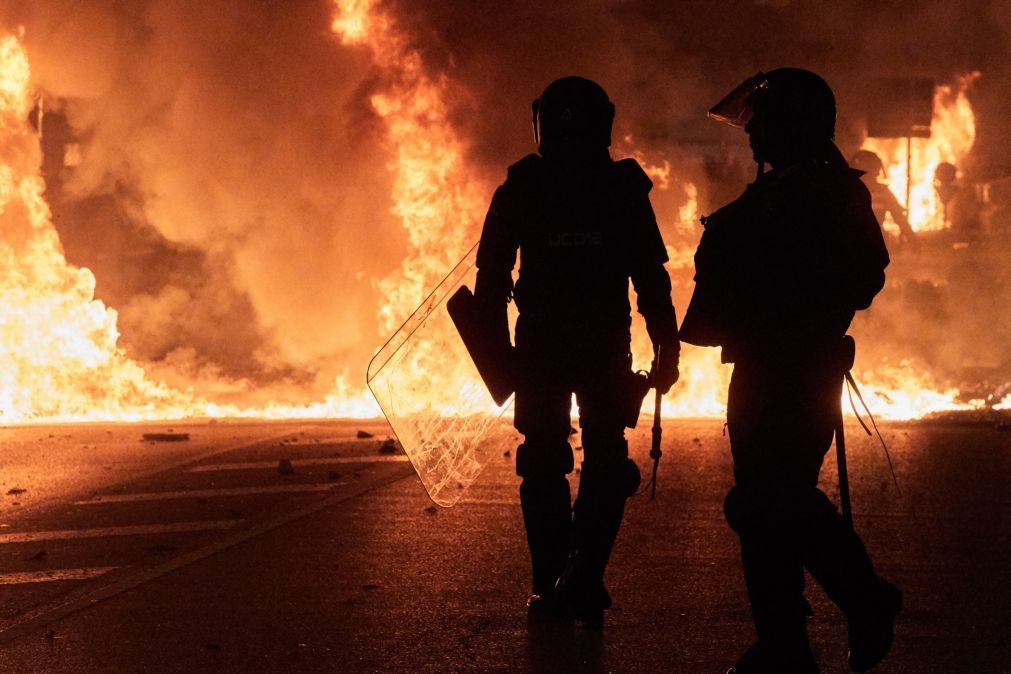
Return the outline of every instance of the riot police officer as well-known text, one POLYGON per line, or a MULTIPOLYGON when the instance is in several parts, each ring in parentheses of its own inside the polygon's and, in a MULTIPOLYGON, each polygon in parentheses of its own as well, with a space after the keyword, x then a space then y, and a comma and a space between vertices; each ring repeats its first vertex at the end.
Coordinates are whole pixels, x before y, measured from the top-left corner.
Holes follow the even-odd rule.
POLYGON ((739 535, 745 581, 758 639, 730 672, 818 672, 808 641, 806 619, 810 609, 803 596, 805 566, 848 619, 851 669, 865 671, 884 658, 891 645, 902 593, 877 575, 860 539, 816 484, 840 414, 841 384, 847 368, 844 335, 857 310, 867 308, 883 286, 888 256, 867 189, 834 145, 835 99, 825 80, 806 70, 783 68, 748 79, 709 112, 715 118, 746 129, 760 175, 739 198, 703 220, 705 228, 696 256, 696 287, 680 333, 684 342, 722 347, 723 361, 734 363, 728 401, 728 425, 736 484, 725 499, 726 520, 739 535))
POLYGON ((636 491, 641 475, 629 457, 624 428, 633 425, 644 395, 631 371, 629 279, 636 290, 638 309, 660 354, 653 364, 653 381, 664 393, 676 380, 679 349, 666 252, 648 196, 652 183, 634 160, 613 161, 609 153, 614 106, 601 86, 582 77, 565 77, 550 84, 532 106, 534 131, 539 153, 529 155, 510 167, 506 181, 495 192, 483 228, 477 259, 476 300, 485 306, 500 340, 508 340, 507 301, 514 300, 519 313, 515 331, 515 426, 525 437, 516 454, 521 503, 532 565, 531 614, 565 615, 597 625, 611 602, 602 580, 622 518, 626 499, 636 491), (577 497, 573 505, 567 476, 574 468, 573 450, 569 442, 571 399, 576 394, 584 454, 577 497), (521 263, 515 287, 511 274, 519 251, 521 263))

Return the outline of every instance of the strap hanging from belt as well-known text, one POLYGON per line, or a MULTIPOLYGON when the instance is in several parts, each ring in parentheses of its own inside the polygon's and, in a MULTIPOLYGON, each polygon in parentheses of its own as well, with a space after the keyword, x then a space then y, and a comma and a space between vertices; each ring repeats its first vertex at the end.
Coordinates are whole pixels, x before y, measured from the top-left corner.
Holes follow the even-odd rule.
MULTIPOLYGON (((844 427, 842 408, 841 404, 836 422, 835 434, 841 511, 845 523, 852 529, 853 523, 850 492, 849 486, 844 427)), ((871 431, 864 422, 858 410, 853 396, 855 392, 870 420, 879 441, 884 451, 892 479, 897 491, 901 496, 901 492, 888 448, 877 426, 876 422, 851 373, 848 369, 844 374, 844 385, 854 414, 861 426, 868 436, 872 435, 871 431)))
POLYGON ((870 420, 879 441, 883 449, 888 465, 890 473, 897 491, 901 496, 901 492, 893 465, 889 450, 877 426, 874 418, 857 385, 850 371, 845 372, 845 379, 849 400, 855 416, 869 437, 872 434, 858 412, 853 396, 854 391, 855 392, 870 420))

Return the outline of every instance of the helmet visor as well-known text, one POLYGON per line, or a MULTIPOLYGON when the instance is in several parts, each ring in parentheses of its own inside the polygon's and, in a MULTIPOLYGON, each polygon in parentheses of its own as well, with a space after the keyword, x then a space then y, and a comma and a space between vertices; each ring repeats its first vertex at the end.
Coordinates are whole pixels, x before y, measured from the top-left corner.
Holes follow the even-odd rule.
POLYGON ((711 119, 743 129, 754 116, 756 99, 759 92, 768 87, 768 80, 765 74, 760 72, 744 81, 734 89, 709 110, 708 115, 711 119))

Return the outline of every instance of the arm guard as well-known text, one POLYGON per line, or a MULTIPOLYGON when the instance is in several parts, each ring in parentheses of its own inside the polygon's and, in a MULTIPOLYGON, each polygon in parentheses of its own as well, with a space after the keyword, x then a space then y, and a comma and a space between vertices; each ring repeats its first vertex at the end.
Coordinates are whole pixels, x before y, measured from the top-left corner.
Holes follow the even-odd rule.
POLYGON ((663 264, 652 264, 633 273, 631 279, 637 295, 637 310, 644 317, 650 338, 655 346, 662 346, 665 350, 672 349, 674 353, 679 351, 678 331, 675 313, 671 298, 671 282, 667 271, 663 264))
POLYGON ((507 305, 511 297, 513 288, 512 271, 515 265, 518 247, 518 224, 521 196, 516 173, 533 160, 529 157, 510 168, 509 177, 495 192, 486 216, 478 249, 476 265, 478 269, 474 295, 479 310, 486 316, 494 342, 507 345, 511 343, 508 325, 507 305))

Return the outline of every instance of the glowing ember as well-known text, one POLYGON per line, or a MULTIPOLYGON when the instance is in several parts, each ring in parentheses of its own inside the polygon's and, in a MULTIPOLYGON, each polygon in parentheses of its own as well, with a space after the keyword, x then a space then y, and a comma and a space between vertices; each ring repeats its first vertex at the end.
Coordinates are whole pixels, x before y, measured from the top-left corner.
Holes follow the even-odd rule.
MULTIPOLYGON (((934 187, 935 171, 941 162, 948 162, 958 167, 963 166, 975 139, 975 118, 966 92, 981 74, 976 72, 959 78, 954 86, 938 86, 935 91, 931 138, 912 138, 912 185, 908 210, 908 218, 913 231, 939 230, 946 227, 942 209, 934 187)), ((867 138, 862 148, 877 153, 884 165, 890 190, 902 201, 905 197, 907 182, 906 139, 867 138)), ((898 231, 889 213, 884 224, 887 229, 898 231)))

